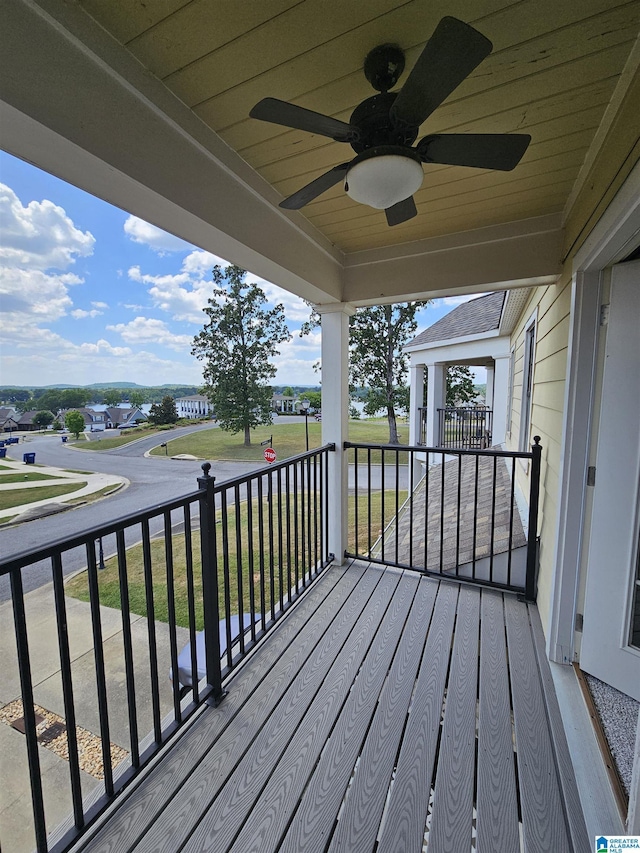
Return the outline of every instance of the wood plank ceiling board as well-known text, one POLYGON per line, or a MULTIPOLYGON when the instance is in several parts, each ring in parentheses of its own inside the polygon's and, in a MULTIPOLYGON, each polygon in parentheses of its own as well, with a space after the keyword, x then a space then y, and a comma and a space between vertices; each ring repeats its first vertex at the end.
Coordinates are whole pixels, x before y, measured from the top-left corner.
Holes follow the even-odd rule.
POLYGON ((201 0, 158 0, 150 5, 138 0, 125 4, 80 0, 81 6, 285 198, 336 165, 353 159, 352 147, 312 134, 249 118, 249 110, 263 97, 275 97, 347 121, 356 105, 374 93, 363 74, 363 59, 372 47, 393 40, 406 52, 406 70, 401 85, 442 16, 451 15, 467 21, 492 40, 495 49, 425 121, 417 138, 430 133, 530 133, 533 140, 520 165, 510 173, 425 164, 425 182, 415 196, 418 217, 389 229, 383 213, 353 202, 345 193, 341 182, 301 210, 282 214, 302 224, 301 216, 344 253, 447 234, 563 210, 638 33, 640 22, 640 0, 619 3, 614 0, 525 0, 515 3, 504 0, 370 0, 366 3, 345 3, 340 0, 274 0, 270 4, 201 0))
POLYGON ((148 30, 164 20, 170 17, 181 8, 189 4, 192 0, 154 0, 150 2, 146 0, 127 0, 127 3, 107 2, 103 0, 82 0, 81 4, 87 12, 117 39, 126 44, 140 34, 148 30))

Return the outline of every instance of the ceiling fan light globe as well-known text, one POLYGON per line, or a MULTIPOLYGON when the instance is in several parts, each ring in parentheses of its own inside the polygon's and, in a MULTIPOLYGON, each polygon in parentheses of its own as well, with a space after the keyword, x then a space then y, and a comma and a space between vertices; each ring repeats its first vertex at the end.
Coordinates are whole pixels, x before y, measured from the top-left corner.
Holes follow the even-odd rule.
POLYGON ((424 175, 422 165, 412 157, 395 154, 384 154, 359 161, 350 167, 345 179, 345 189, 348 195, 356 201, 377 209, 386 209, 411 196, 420 188, 424 175))

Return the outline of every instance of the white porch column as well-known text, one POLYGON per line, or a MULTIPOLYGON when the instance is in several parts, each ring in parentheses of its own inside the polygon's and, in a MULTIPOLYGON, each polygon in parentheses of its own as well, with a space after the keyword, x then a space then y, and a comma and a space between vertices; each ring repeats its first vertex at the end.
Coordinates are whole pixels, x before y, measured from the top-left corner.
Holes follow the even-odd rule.
MULTIPOLYGON (((507 428, 507 405, 510 368, 510 356, 495 358, 493 376, 492 405, 493 414, 492 437, 492 444, 496 445, 505 443, 507 428)), ((487 369, 487 379, 490 373, 487 369)))
POLYGON ((446 398, 446 364, 443 363, 427 364, 428 378, 427 409, 426 442, 427 446, 432 447, 437 446, 439 435, 439 423, 438 408, 445 408, 446 398))
POLYGON ((420 442, 421 434, 421 416, 420 409, 423 405, 424 395, 424 364, 411 364, 410 371, 410 399, 409 422, 409 445, 414 446, 420 442))
POLYGON ((329 454, 328 467, 328 492, 329 496, 328 517, 328 540, 329 551, 334 553, 337 566, 344 563, 344 555, 347 545, 347 511, 348 475, 347 458, 342 445, 348 438, 349 375, 349 317, 355 313, 355 308, 345 304, 315 307, 321 315, 322 340, 321 345, 322 369, 322 444, 335 443, 335 452, 329 454))
POLYGON ((488 408, 493 408, 494 399, 495 377, 495 361, 493 365, 486 365, 486 384, 485 403, 488 408))

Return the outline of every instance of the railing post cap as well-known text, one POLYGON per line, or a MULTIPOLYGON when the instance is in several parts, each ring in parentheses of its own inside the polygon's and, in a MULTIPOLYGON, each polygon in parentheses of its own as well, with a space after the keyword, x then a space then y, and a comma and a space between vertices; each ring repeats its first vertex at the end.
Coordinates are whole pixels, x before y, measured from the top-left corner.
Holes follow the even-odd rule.
POLYGON ((201 489, 206 489, 212 486, 215 481, 214 477, 210 476, 211 463, 207 461, 207 462, 202 463, 201 468, 203 472, 203 475, 197 478, 198 484, 201 489))
POLYGON ((541 438, 541 436, 537 435, 533 437, 534 444, 537 446, 539 445, 541 438))

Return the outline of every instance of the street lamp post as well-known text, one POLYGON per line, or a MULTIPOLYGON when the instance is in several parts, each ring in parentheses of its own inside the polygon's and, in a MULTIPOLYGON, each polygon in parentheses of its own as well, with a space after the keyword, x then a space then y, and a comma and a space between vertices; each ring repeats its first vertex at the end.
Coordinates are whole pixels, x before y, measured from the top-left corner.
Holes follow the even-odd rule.
POLYGON ((308 417, 310 401, 306 398, 301 401, 302 405, 302 410, 305 416, 305 424, 306 446, 306 450, 309 451, 309 445, 308 422, 308 417))

